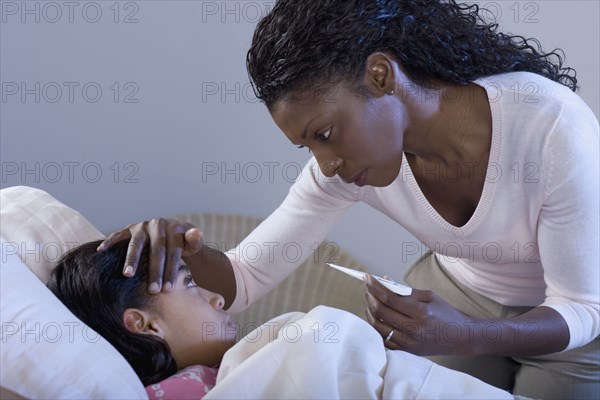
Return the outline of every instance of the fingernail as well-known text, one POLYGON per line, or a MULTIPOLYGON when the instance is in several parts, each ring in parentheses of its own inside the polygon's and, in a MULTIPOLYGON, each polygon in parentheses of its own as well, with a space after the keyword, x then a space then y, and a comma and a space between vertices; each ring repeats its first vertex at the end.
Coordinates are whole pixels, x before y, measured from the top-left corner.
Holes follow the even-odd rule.
POLYGON ((101 244, 97 247, 96 251, 100 251, 104 250, 105 246, 103 243, 101 244))
POLYGON ((149 291, 152 293, 158 293, 160 289, 158 284, 156 282, 152 282, 149 287, 149 291))
POLYGON ((166 282, 163 286, 163 290, 167 291, 171 291, 171 290, 173 287, 172 283, 170 282, 166 282))
POLYGON ((133 266, 131 265, 127 265, 124 271, 124 275, 128 277, 134 276, 133 275, 133 266))

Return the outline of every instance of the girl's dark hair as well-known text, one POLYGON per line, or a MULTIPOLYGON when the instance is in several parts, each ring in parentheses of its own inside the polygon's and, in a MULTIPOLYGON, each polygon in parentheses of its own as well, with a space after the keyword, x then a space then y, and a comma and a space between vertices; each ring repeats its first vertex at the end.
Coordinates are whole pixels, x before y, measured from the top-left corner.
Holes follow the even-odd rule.
POLYGON ((572 68, 562 68, 563 58, 557 51, 543 53, 538 40, 497 32, 497 24, 486 22, 479 13, 479 5, 460 4, 452 0, 278 0, 273 9, 257 25, 250 50, 247 55, 247 68, 256 96, 271 109, 276 103, 292 94, 310 90, 324 91, 345 80, 360 91, 360 80, 364 73, 368 56, 376 51, 389 51, 394 55, 406 74, 417 84, 427 87, 431 78, 462 85, 481 77, 512 71, 529 71, 543 76, 567 86, 573 91, 577 90, 576 73, 572 68))
POLYGON ((132 333, 123 324, 123 313, 128 308, 149 309, 153 300, 147 290, 148 266, 148 252, 145 248, 135 275, 129 279, 123 276, 122 271, 128 246, 128 240, 117 243, 107 250, 100 252, 95 251, 101 241, 87 243, 66 253, 52 272, 48 285, 49 289, 80 319, 108 341, 120 352, 133 368, 145 386, 160 381, 177 372, 177 366, 167 343, 153 335, 132 333))

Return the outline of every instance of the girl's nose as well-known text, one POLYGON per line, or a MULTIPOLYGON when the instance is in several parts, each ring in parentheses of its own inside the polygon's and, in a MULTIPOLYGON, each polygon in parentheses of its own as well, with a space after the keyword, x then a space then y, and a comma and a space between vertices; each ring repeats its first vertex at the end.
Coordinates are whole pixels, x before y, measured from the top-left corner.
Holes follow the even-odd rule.
POLYGON ((222 310, 225 304, 225 301, 223 296, 217 293, 215 293, 201 287, 198 287, 200 296, 212 307, 219 310, 222 310))

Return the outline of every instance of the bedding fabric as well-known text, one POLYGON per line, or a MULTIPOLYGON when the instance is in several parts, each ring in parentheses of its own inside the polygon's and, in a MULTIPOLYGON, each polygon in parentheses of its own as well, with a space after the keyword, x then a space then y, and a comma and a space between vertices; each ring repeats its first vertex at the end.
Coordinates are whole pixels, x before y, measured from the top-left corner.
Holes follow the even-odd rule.
POLYGON ((207 394, 206 399, 291 398, 345 398, 458 399, 513 399, 512 395, 468 375, 442 367, 424 358, 401 351, 385 350, 382 338, 369 324, 351 313, 319 305, 308 313, 288 313, 271 320, 246 336, 227 352, 219 369, 216 386, 207 394))
POLYGON ((91 398, 114 399, 146 399, 147 395, 141 382, 129 364, 111 345, 72 314, 50 291, 45 284, 56 261, 68 250, 88 241, 100 239, 104 236, 82 215, 42 190, 21 186, 0 190, 0 231, 1 241, 0 296, 1 339, 0 348, 0 387, 27 398, 40 399, 78 399, 91 398))
POLYGON ((0 237, 2 248, 2 261, 0 271, 0 291, 1 295, 0 312, 2 329, 1 346, 0 386, 27 398, 36 399, 83 399, 87 398, 118 399, 146 399, 147 397, 141 382, 126 360, 104 339, 74 316, 21 261, 19 256, 5 251, 7 243, 0 237))

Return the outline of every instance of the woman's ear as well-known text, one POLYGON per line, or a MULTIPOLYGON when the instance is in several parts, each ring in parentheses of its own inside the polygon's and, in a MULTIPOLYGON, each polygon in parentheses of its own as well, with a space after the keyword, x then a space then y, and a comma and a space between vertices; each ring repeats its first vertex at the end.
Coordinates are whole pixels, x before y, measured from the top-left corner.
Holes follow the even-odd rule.
POLYGON ((391 55, 384 52, 376 52, 367 57, 365 75, 363 79, 363 85, 371 92, 373 96, 378 97, 387 94, 393 94, 396 87, 396 78, 395 62, 391 55))
POLYGON ((126 328, 132 333, 147 334, 152 334, 164 339, 164 333, 162 329, 160 321, 154 316, 149 313, 150 312, 140 310, 135 308, 127 308, 123 314, 123 322, 126 328))

